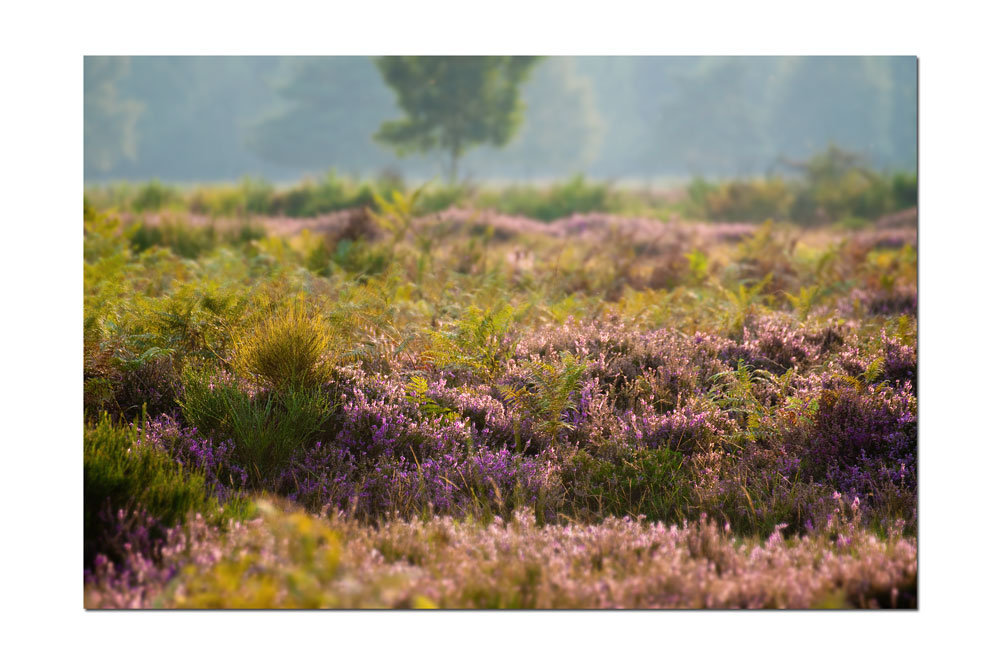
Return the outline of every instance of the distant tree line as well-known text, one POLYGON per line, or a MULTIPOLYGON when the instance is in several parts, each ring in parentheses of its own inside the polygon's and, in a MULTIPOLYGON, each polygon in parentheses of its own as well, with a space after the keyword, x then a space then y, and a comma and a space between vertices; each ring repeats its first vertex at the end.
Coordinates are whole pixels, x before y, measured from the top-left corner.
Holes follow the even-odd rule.
POLYGON ((527 179, 579 172, 602 178, 649 177, 673 175, 728 176, 771 173, 789 161, 802 160, 832 144, 863 155, 874 168, 916 170, 916 59, 904 57, 592 57, 542 58, 192 57, 85 58, 85 179, 231 180, 247 174, 284 181, 332 169, 348 174, 371 175, 389 170, 410 178, 426 178, 456 170, 459 177, 527 179))

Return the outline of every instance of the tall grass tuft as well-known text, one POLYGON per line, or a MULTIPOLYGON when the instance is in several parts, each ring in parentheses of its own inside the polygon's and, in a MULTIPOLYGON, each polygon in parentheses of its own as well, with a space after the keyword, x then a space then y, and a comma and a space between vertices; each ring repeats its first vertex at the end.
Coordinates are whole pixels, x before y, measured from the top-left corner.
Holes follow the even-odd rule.
POLYGON ((323 319, 308 312, 300 302, 277 312, 260 316, 234 343, 233 365, 238 373, 257 382, 261 386, 276 390, 319 387, 329 378, 331 368, 325 356, 334 343, 328 326, 323 319))
POLYGON ((320 389, 305 387, 299 384, 288 384, 282 391, 263 391, 252 395, 244 390, 235 379, 215 376, 189 368, 184 375, 184 395, 180 402, 184 419, 215 440, 232 440, 235 445, 234 456, 239 464, 249 470, 251 484, 261 488, 286 466, 293 454, 300 450, 320 432, 332 413, 332 405, 320 389))

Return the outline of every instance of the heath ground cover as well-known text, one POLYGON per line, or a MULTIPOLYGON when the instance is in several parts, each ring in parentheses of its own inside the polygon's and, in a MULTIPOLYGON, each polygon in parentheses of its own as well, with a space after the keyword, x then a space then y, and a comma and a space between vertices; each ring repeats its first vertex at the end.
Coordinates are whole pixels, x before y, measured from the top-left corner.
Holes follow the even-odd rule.
MULTIPOLYGON (((702 187, 692 199, 724 222, 696 222, 603 211, 529 218, 482 202, 429 212, 419 196, 367 186, 344 193, 354 207, 310 219, 274 216, 272 193, 246 183, 243 193, 259 207, 202 215, 210 190, 180 206, 132 204, 127 216, 110 198, 88 198, 84 213, 85 604, 89 607, 916 607, 917 463, 916 212, 830 224, 809 216, 805 225, 758 220, 731 201, 748 198, 743 189, 702 187)), ((886 180, 883 194, 907 200, 907 182, 886 180)), ((862 203, 825 204, 846 216, 862 203)), ((857 194, 874 212, 894 209, 857 194)), ((789 216, 805 189, 786 199, 789 216)))

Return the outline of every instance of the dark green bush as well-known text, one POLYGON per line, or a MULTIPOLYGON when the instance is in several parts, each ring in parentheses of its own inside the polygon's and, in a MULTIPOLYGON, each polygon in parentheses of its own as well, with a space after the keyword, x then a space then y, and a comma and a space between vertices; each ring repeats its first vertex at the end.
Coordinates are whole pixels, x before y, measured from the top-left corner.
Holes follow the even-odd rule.
POLYGON ((280 214, 292 217, 311 217, 321 214, 358 207, 375 207, 375 193, 388 194, 387 185, 379 183, 374 185, 367 183, 359 183, 349 179, 339 177, 332 171, 319 181, 308 180, 288 190, 276 193, 271 197, 270 208, 271 214, 280 214))
POLYGON ((179 191, 175 188, 161 183, 157 180, 153 180, 141 186, 132 199, 131 206, 134 212, 158 211, 175 203, 179 203, 183 200, 179 191))
POLYGON ((548 188, 526 187, 511 187, 493 195, 481 195, 477 201, 481 206, 494 208, 506 214, 521 215, 540 220, 551 221, 577 213, 598 212, 608 212, 614 209, 616 199, 611 185, 603 183, 588 183, 581 174, 562 183, 558 183, 548 188))
POLYGON ((290 385, 279 391, 265 391, 252 394, 243 389, 236 380, 217 377, 189 368, 183 376, 184 394, 180 401, 184 419, 215 440, 233 440, 236 461, 250 473, 250 482, 260 488, 286 465, 291 456, 313 440, 333 414, 333 405, 321 389, 290 385))
POLYGON ((184 258, 193 259, 210 252, 220 245, 227 245, 241 247, 265 236, 264 229, 245 222, 237 227, 219 231, 214 224, 198 225, 167 221, 163 223, 153 224, 144 222, 133 225, 129 232, 131 248, 138 253, 153 247, 162 247, 170 249, 173 253, 184 258))

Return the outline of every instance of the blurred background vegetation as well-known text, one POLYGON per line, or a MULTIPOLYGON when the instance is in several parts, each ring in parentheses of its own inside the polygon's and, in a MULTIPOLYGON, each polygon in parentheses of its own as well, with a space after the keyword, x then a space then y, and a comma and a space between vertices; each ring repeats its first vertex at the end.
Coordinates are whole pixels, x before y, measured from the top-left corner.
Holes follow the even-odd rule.
MULTIPOLYGON (((619 182, 645 183, 702 177, 707 180, 803 175, 817 179, 807 161, 832 145, 861 159, 867 173, 915 172, 917 145, 917 65, 914 57, 557 57, 537 58, 378 58, 344 57, 86 57, 84 65, 85 182, 89 184, 156 179, 168 183, 235 181, 245 177, 287 184, 334 170, 352 180, 424 180, 448 174, 456 159, 458 180, 508 184, 564 179, 571 174, 619 182), (414 121, 436 105, 452 110, 449 127, 463 117, 466 141, 456 153, 445 131, 414 121), (441 71, 442 60, 465 61, 463 72, 441 71), (404 71, 413 85, 402 87, 393 72, 404 71), (468 118, 484 119, 474 127, 468 118)), ((769 191, 790 206, 786 214, 794 214, 795 193, 769 191)), ((835 155, 826 166, 835 170, 845 163, 835 155)), ((697 204, 711 206, 707 190, 697 204)), ((906 188, 888 178, 884 187, 906 188)))

